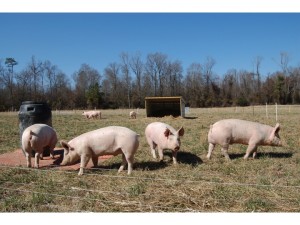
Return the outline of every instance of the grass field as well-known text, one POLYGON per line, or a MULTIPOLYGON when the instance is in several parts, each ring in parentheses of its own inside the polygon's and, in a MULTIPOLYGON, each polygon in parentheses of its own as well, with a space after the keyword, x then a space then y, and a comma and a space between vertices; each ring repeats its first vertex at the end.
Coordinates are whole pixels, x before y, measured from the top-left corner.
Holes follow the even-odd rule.
MULTIPOLYGON (((83 176, 77 176, 78 171, 63 171, 52 169, 28 169, 24 167, 14 167, 0 166, 0 212, 7 212, 300 212, 300 155, 299 150, 300 106, 278 106, 277 120, 281 125, 280 136, 284 143, 284 147, 259 147, 257 159, 243 160, 246 146, 240 145, 232 145, 229 149, 229 154, 232 160, 228 163, 221 153, 219 145, 214 152, 210 161, 205 158, 208 146, 207 137, 209 125, 221 119, 230 118, 246 119, 275 126, 276 121, 275 106, 269 106, 267 116, 265 105, 256 107, 191 109, 185 118, 174 118, 169 116, 161 118, 147 118, 144 110, 140 110, 137 119, 129 119, 129 110, 102 110, 103 120, 87 120, 81 115, 82 111, 52 111, 52 123, 58 134, 59 138, 69 140, 82 133, 99 128, 111 125, 118 125, 127 127, 140 134, 140 145, 135 158, 134 169, 132 175, 128 176, 127 171, 117 174, 117 170, 121 162, 121 155, 114 157, 106 161, 97 168, 87 168, 83 176), (166 151, 164 162, 160 163, 152 159, 144 134, 146 125, 154 121, 160 121, 168 123, 177 129, 182 125, 185 129, 185 134, 181 141, 182 145, 178 157, 179 165, 172 165, 171 151, 166 151)), ((0 154, 14 150, 20 146, 19 139, 18 117, 17 113, 0 113, 0 154)))

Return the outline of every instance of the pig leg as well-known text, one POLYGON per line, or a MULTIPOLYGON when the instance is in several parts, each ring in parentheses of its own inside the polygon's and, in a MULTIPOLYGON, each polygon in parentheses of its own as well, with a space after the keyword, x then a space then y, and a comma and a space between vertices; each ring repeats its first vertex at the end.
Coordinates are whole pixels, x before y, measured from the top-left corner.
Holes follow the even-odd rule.
POLYGON ((31 167, 31 151, 28 152, 30 153, 26 152, 25 151, 25 155, 27 163, 27 167, 31 167))
POLYGON ((222 145, 221 151, 224 156, 225 156, 226 160, 230 160, 230 158, 228 152, 229 145, 224 145, 223 147, 222 145))
POLYGON ((256 158, 257 152, 257 147, 256 147, 253 152, 253 159, 256 158))
POLYGON ((129 176, 132 172, 133 168, 134 157, 132 156, 130 156, 125 159, 127 159, 128 167, 128 174, 129 176))
POLYGON ((163 153, 163 149, 159 148, 158 147, 159 161, 163 161, 164 156, 163 153))
MULTIPOLYGON (((123 171, 125 166, 127 165, 127 161, 124 153, 122 153, 122 162, 120 168, 119 167, 118 173, 122 172, 123 171)), ((128 166, 128 170, 129 172, 129 168, 128 166)))
POLYGON ((211 157, 212 151, 214 150, 215 144, 209 143, 209 148, 208 153, 206 157, 208 158, 206 159, 210 159, 211 157))
POLYGON ((39 168, 39 165, 40 153, 36 151, 35 156, 35 168, 39 168))
POLYGON ((95 155, 93 155, 92 157, 92 161, 95 168, 96 167, 98 166, 98 157, 95 155))
POLYGON ((133 160, 134 162, 133 156, 129 155, 131 156, 128 156, 123 153, 122 156, 122 163, 118 171, 119 174, 122 170, 123 172, 123 170, 127 163, 128 163, 128 174, 129 176, 132 172, 133 168, 133 160))
POLYGON ((90 158, 90 156, 85 154, 82 154, 81 156, 80 169, 78 175, 83 175, 83 167, 84 169, 87 165, 90 158))
POLYGON ((172 151, 173 164, 177 164, 177 151, 172 151))
MULTIPOLYGON (((246 151, 246 155, 245 153, 244 159, 247 159, 252 152, 256 152, 257 150, 257 145, 253 144, 249 144, 247 150, 246 151)), ((253 155, 256 156, 256 153, 253 155)))
POLYGON ((157 158, 155 150, 156 146, 157 146, 153 141, 149 140, 148 143, 150 146, 151 152, 154 159, 158 159, 157 158))

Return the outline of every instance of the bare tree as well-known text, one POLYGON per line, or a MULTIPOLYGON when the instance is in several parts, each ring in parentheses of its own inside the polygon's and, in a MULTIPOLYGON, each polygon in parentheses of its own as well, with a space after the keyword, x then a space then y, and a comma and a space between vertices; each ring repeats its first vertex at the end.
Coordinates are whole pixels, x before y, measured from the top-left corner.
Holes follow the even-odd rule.
POLYGON ((223 102, 224 106, 231 105, 233 105, 237 103, 237 101, 239 94, 239 84, 237 70, 235 69, 231 69, 227 71, 227 72, 224 76, 222 84, 223 96, 223 102))
POLYGON ((37 61, 34 56, 32 56, 31 61, 28 65, 26 70, 32 78, 33 88, 33 99, 38 100, 40 100, 41 96, 39 95, 41 90, 42 92, 43 90, 43 73, 44 67, 43 69, 43 64, 41 61, 37 61))
POLYGON ((9 89, 9 98, 13 108, 14 100, 13 94, 14 78, 14 72, 13 70, 14 66, 18 64, 16 60, 13 58, 6 58, 5 63, 7 65, 8 69, 8 71, 4 73, 4 74, 3 78, 6 84, 8 89, 9 89))
POLYGON ((142 99, 142 78, 144 67, 144 65, 141 59, 141 58, 140 54, 137 53, 136 55, 131 58, 130 62, 129 66, 130 64, 131 69, 135 75, 136 85, 137 89, 136 93, 137 93, 137 102, 138 107, 141 107, 142 99))
POLYGON ((48 59, 46 62, 45 60, 43 67, 44 67, 45 77, 47 79, 48 85, 48 91, 49 95, 48 95, 52 102, 53 98, 54 84, 56 80, 58 71, 57 70, 57 66, 51 64, 51 63, 48 59))
POLYGON ((290 87, 291 85, 289 77, 290 72, 289 68, 289 64, 288 66, 290 59, 289 54, 286 52, 281 52, 280 55, 280 63, 284 77, 284 97, 285 101, 284 103, 286 104, 288 100, 288 94, 289 96, 291 92, 290 87))
POLYGON ((166 80, 165 78, 166 84, 166 93, 171 96, 178 95, 179 95, 181 91, 181 87, 182 73, 183 69, 182 68, 181 62, 177 61, 173 62, 168 62, 166 70, 166 80))
POLYGON ((100 74, 97 70, 91 67, 87 64, 82 64, 78 72, 73 73, 73 78, 75 82, 75 98, 76 104, 82 108, 83 108, 87 107, 88 103, 88 99, 86 95, 89 89, 95 87, 95 85, 100 84, 101 75, 100 74))
POLYGON ((165 85, 165 79, 166 65, 167 56, 161 53, 153 53, 155 54, 150 54, 147 56, 146 69, 147 73, 150 75, 152 82, 154 85, 154 95, 157 96, 159 90, 159 95, 163 97, 165 85))
POLYGON ((125 83, 126 89, 127 94, 128 108, 131 108, 131 83, 130 68, 129 57, 127 53, 121 53, 121 56, 120 54, 122 65, 121 63, 121 68, 123 75, 125 83))
POLYGON ((110 101, 114 103, 113 107, 119 107, 121 101, 120 100, 121 95, 120 90, 119 83, 120 85, 119 77, 120 65, 116 63, 111 63, 107 68, 106 66, 105 70, 104 74, 106 78, 106 80, 110 83, 111 87, 110 94, 110 101))
POLYGON ((204 105, 204 84, 202 72, 202 66, 198 63, 193 63, 188 67, 187 72, 187 74, 184 82, 185 90, 185 100, 193 107, 203 107, 204 105))
POLYGON ((211 105, 212 99, 210 93, 210 84, 212 84, 214 77, 213 79, 213 74, 212 70, 216 62, 213 58, 209 57, 207 57, 206 61, 203 66, 203 74, 205 82, 205 99, 207 99, 207 105, 211 105))

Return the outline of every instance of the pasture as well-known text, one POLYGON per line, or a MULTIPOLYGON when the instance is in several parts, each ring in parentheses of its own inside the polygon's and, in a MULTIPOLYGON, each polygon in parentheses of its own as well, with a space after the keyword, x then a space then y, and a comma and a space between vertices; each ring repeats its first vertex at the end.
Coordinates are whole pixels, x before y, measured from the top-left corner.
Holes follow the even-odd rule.
MULTIPOLYGON (((246 146, 240 145, 233 145, 229 147, 230 162, 226 161, 218 145, 213 153, 211 161, 206 159, 208 147, 207 136, 210 124, 224 118, 239 118, 264 123, 272 126, 276 124, 275 106, 269 106, 267 116, 265 106, 238 108, 191 108, 186 118, 174 118, 170 116, 159 118, 146 118, 144 109, 140 109, 136 119, 129 119, 129 110, 102 110, 102 119, 94 120, 88 120, 81 115, 82 110, 70 111, 52 111, 52 122, 59 139, 69 140, 82 133, 110 125, 118 125, 127 127, 140 134, 140 145, 135 156, 135 162, 132 175, 128 176, 126 170, 119 174, 117 172, 121 162, 121 155, 108 159, 97 168, 86 168, 83 176, 77 176, 78 171, 64 171, 56 169, 29 169, 21 166, 9 167, 0 165, 0 212, 7 212, 300 212, 300 154, 299 150, 300 106, 278 106, 277 120, 281 125, 280 134, 284 147, 274 147, 264 146, 258 147, 258 159, 243 160, 246 146), (178 130, 182 125, 185 129, 184 137, 180 140, 182 144, 178 157, 179 165, 173 165, 170 151, 165 151, 164 162, 155 161, 152 157, 144 135, 145 126, 153 121, 161 121, 169 124, 178 130)), ((19 148, 19 124, 17 112, 10 113, 2 112, 0 116, 0 154, 19 148)))

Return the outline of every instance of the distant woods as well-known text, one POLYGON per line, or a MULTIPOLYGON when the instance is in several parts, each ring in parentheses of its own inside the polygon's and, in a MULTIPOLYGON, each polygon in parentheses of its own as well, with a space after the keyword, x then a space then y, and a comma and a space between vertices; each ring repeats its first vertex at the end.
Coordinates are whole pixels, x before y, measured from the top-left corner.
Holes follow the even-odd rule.
POLYGON ((130 55, 126 53, 121 53, 118 60, 107 65, 102 71, 98 71, 87 64, 82 64, 79 69, 72 74, 66 74, 50 61, 41 61, 32 56, 26 67, 14 72, 19 63, 13 58, 0 59, 0 111, 18 110, 22 102, 30 100, 37 101, 46 101, 54 109, 121 108, 131 108, 144 107, 144 97, 149 96, 183 96, 187 104, 193 107, 238 106, 244 106, 262 104, 300 104, 300 66, 291 68, 288 53, 280 53, 279 66, 279 71, 271 71, 267 74, 261 74, 260 70, 263 65, 263 59, 257 56, 253 62, 253 71, 230 69, 224 74, 218 74, 214 73, 214 67, 217 62, 212 58, 208 57, 204 62, 194 62, 184 71, 181 62, 177 60, 170 60, 166 54, 160 53, 149 54, 144 58, 139 54, 130 55))

